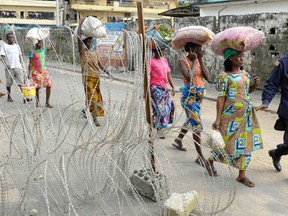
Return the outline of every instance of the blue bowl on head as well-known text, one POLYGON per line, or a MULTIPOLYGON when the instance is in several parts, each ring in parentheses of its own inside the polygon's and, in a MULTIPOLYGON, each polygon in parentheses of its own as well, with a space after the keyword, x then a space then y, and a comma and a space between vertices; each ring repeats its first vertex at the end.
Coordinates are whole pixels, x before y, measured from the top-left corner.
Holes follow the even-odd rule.
POLYGON ((162 49, 166 48, 170 46, 170 40, 166 40, 163 38, 161 36, 156 30, 154 25, 152 25, 148 27, 145 33, 146 33, 146 43, 149 47, 151 44, 152 49, 158 48, 162 49), (154 47, 153 48, 153 43, 154 43, 154 47), (154 42, 153 41, 151 40, 154 40, 154 42))

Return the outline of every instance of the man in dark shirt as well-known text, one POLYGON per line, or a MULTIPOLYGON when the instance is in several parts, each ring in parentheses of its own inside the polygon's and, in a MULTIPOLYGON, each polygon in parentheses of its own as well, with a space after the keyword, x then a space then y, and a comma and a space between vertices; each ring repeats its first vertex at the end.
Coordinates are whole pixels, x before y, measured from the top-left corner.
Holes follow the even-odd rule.
POLYGON ((283 139, 284 143, 277 145, 277 148, 269 151, 269 155, 273 158, 273 164, 276 170, 280 172, 282 168, 280 164, 280 160, 282 155, 288 155, 288 55, 286 55, 276 61, 275 66, 270 77, 266 82, 262 95, 262 104, 255 110, 263 110, 267 108, 280 87, 281 93, 281 98, 277 113, 279 117, 274 127, 277 130, 285 131, 283 139))

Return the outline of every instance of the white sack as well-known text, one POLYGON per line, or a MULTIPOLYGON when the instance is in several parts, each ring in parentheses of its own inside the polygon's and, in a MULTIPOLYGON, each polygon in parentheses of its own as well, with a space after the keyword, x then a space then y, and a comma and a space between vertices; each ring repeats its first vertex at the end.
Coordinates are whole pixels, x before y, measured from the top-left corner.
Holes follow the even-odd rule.
POLYGON ((25 38, 33 43, 34 47, 40 40, 42 40, 48 37, 50 33, 50 29, 48 28, 31 28, 27 33, 25 38))
MULTIPOLYGON (((107 37, 107 33, 106 28, 105 28, 100 20, 94 17, 90 16, 88 16, 83 22, 81 27, 82 33, 80 36, 80 39, 83 40, 89 37, 96 38, 100 38, 107 37)), ((74 31, 74 35, 78 35, 78 26, 77 26, 74 31)))

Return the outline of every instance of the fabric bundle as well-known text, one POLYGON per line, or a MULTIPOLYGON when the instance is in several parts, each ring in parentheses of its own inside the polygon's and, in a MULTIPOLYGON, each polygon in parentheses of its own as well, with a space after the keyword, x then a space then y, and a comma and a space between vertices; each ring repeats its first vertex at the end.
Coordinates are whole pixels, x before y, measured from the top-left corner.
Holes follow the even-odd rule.
POLYGON ((42 40, 48 37, 50 33, 50 29, 48 28, 31 28, 27 33, 25 37, 26 39, 27 40, 32 42, 34 46, 41 40, 42 40))
MULTIPOLYGON (((81 28, 81 32, 80 39, 83 40, 89 37, 96 38, 100 38, 107 37, 107 31, 105 27, 100 20, 94 17, 90 16, 88 16, 83 22, 81 28)), ((78 26, 77 26, 74 31, 74 36, 78 35, 78 26)))
POLYGON ((240 51, 246 51, 251 50, 257 47, 262 44, 265 40, 265 36, 263 32, 251 27, 234 27, 223 31, 215 35, 215 36, 211 42, 211 48, 216 54, 220 55, 224 55, 224 50, 228 49, 226 48, 231 48, 240 51))
POLYGON ((176 49, 183 49, 186 44, 187 43, 192 42, 196 44, 202 45, 206 45, 210 43, 210 42, 213 38, 215 34, 209 29, 203 26, 188 26, 190 27, 186 27, 182 28, 175 32, 173 38, 172 43, 172 47, 174 47, 176 49))

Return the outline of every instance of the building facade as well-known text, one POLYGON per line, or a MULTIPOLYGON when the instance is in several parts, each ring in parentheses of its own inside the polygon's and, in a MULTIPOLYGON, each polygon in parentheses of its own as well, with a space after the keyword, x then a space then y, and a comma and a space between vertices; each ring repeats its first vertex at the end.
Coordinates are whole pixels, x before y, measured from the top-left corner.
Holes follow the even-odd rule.
POLYGON ((19 0, 0 0, 0 24, 6 24, 18 26, 32 26, 30 25, 52 26, 61 25, 63 18, 63 14, 61 17, 61 11, 64 12, 64 7, 62 3, 61 4, 62 0, 53 1, 29 0, 31 1, 19 0))
MULTIPOLYGON (((110 22, 115 22, 120 21, 118 22, 129 20, 137 20, 137 9, 136 5, 138 0, 122 0, 118 1, 106 0, 70 0, 71 8, 77 11, 77 22, 80 19, 90 15, 90 16, 94 16, 101 20, 103 23, 110 22)), ((143 5, 144 17, 146 19, 163 19, 163 17, 158 15, 160 13, 168 9, 173 8, 177 6, 177 1, 173 0, 167 0, 163 1, 157 0, 142 0, 143 5)))
POLYGON ((235 16, 250 14, 268 13, 272 13, 287 12, 288 10, 288 5, 287 0, 193 0, 192 5, 200 8, 200 16, 204 17, 207 16, 214 16, 216 17, 230 15, 237 15, 235 16))
MULTIPOLYGON (((44 1, 40 0, 0 0, 0 24, 6 24, 18 26, 28 27, 40 25, 41 26, 61 26, 66 25, 75 26, 79 21, 79 20, 88 16, 93 16, 99 18, 103 23, 110 22, 121 22, 129 20, 137 20, 137 9, 136 5, 138 0, 122 0, 118 1, 108 0, 49 0, 44 1)), ((163 19, 163 16, 159 16, 158 14, 166 10, 177 6, 177 0, 168 0, 164 1, 156 0, 142 0, 145 19, 163 19)))

